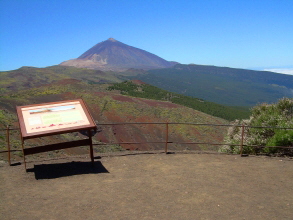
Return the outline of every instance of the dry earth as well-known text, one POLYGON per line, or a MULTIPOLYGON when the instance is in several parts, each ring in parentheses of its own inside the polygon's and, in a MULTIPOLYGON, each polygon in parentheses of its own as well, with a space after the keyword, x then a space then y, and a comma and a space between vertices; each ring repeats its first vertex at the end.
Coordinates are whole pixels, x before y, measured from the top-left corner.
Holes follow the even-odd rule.
POLYGON ((164 219, 264 219, 293 219, 293 159, 273 158, 258 156, 241 157, 233 155, 205 154, 163 154, 159 153, 121 156, 109 156, 96 157, 94 169, 86 157, 74 157, 60 158, 56 160, 41 160, 28 163, 28 173, 24 169, 24 165, 8 166, 5 162, 0 162, 0 209, 1 219, 20 219, 24 220, 43 219, 164 219))

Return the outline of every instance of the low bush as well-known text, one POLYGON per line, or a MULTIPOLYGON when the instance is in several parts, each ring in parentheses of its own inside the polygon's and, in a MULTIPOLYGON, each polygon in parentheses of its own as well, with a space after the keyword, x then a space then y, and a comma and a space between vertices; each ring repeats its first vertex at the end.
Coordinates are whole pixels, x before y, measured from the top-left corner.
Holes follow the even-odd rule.
POLYGON ((244 133, 243 140, 244 147, 243 148, 243 153, 250 154, 257 154, 259 153, 270 154, 293 155, 293 99, 283 98, 275 104, 261 104, 255 107, 251 110, 252 114, 249 120, 238 120, 234 121, 233 126, 229 128, 225 140, 226 146, 220 148, 220 152, 235 153, 240 153, 240 145, 242 137, 241 133, 242 131, 241 125, 247 126, 244 133), (281 129, 286 128, 288 129, 281 129))

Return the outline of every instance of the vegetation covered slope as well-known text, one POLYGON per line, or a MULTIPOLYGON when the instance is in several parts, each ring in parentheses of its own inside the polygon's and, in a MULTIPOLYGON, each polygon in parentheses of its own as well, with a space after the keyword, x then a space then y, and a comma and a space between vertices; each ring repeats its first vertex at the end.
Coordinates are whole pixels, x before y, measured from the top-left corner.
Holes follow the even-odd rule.
MULTIPOLYGON (((176 122, 224 124, 228 123, 226 120, 206 114, 196 110, 166 101, 158 101, 121 95, 115 91, 106 91, 110 84, 90 84, 81 80, 65 79, 43 86, 0 95, 0 109, 4 116, 0 118, 2 120, 0 124, 1 128, 5 128, 9 123, 13 127, 17 126, 17 119, 15 111, 16 106, 23 105, 81 98, 86 102, 92 115, 99 127, 99 131, 95 138, 95 143, 102 143, 133 142, 143 142, 144 144, 137 145, 125 144, 120 145, 125 149, 137 149, 142 150, 163 149, 164 144, 146 143, 152 141, 164 141, 166 129, 164 124, 157 125, 151 124, 131 124, 126 126, 120 125, 115 125, 103 126, 98 124, 105 123, 144 122, 176 122), (7 115, 11 115, 8 121, 7 115)), ((204 142, 211 141, 222 142, 227 129, 224 127, 207 127, 180 125, 174 125, 169 128, 170 141, 179 143, 187 141, 204 142)), ((44 140, 38 140, 38 144, 45 143, 49 143, 59 138, 66 140, 78 138, 75 136, 62 135, 57 138, 51 138, 44 140)), ((178 144, 169 147, 175 149, 201 149, 202 145, 198 144, 188 146, 178 144)), ((13 141, 12 148, 20 148, 20 141, 13 141)), ((1 148, 6 147, 3 138, 0 141, 1 148)), ((19 140, 19 135, 14 135, 11 140, 19 140)), ((32 142, 31 146, 37 143, 32 142)), ((101 149, 98 146, 96 150, 101 149)))
POLYGON ((257 71, 214 66, 192 65, 186 65, 178 64, 171 68, 149 70, 147 74, 142 74, 132 77, 128 77, 131 79, 139 79, 147 83, 166 90, 180 94, 195 97, 225 105, 236 106, 253 106, 262 102, 272 103, 283 97, 293 97, 293 76, 263 71, 257 71))
MULTIPOLYGON (((65 83, 71 82, 73 80, 77 80, 89 85, 100 84, 102 89, 104 83, 118 83, 125 80, 125 76, 112 72, 103 72, 98 70, 94 70, 62 66, 52 66, 45 68, 23 67, 14 71, 0 72, 0 86, 1 84, 0 94, 7 94, 31 88, 35 91, 42 86, 54 83, 61 80, 65 83)), ((248 118, 249 116, 248 108, 229 107, 195 98, 190 97, 169 92, 163 90, 150 85, 127 86, 129 84, 115 84, 115 88, 120 89, 123 94, 138 97, 155 99, 157 100, 170 101, 174 103, 182 105, 219 117, 229 120, 248 118)), ((130 69, 125 74, 131 75, 144 74, 146 71, 130 69)), ((47 92, 51 92, 59 93, 53 90, 47 92)), ((8 104, 11 101, 7 100, 8 104)))
POLYGON ((73 79, 82 80, 90 84, 102 83, 115 82, 121 82, 122 80, 118 78, 115 74, 107 73, 97 70, 84 69, 80 68, 61 66, 53 66, 45 68, 24 67, 11 71, 0 72, 0 94, 2 94, 13 91, 18 91, 23 89, 34 88, 51 83, 64 79, 73 79))
POLYGON ((117 90, 121 92, 121 94, 126 95, 137 97, 167 101, 189 107, 214 116, 226 119, 231 121, 236 119, 240 119, 249 118, 250 113, 248 108, 232 107, 222 105, 215 103, 209 102, 204 100, 178 94, 166 91, 154 86, 144 83, 140 81, 134 81, 127 81, 120 83, 113 84, 113 85, 108 87, 108 90, 117 90))

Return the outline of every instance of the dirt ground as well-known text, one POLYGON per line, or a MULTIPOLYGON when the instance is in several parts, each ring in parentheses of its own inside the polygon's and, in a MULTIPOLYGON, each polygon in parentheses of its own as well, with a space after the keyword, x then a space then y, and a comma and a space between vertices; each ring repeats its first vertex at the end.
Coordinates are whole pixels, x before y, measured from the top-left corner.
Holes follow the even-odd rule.
POLYGON ((95 158, 94 168, 86 156, 72 157, 50 160, 40 160, 27 163, 29 172, 25 172, 23 163, 11 166, 0 160, 0 218, 29 220, 52 219, 136 219, 225 219, 293 219, 293 159, 279 158, 272 158, 261 156, 242 157, 233 155, 205 154, 167 154, 158 153, 121 156, 104 156, 95 158))

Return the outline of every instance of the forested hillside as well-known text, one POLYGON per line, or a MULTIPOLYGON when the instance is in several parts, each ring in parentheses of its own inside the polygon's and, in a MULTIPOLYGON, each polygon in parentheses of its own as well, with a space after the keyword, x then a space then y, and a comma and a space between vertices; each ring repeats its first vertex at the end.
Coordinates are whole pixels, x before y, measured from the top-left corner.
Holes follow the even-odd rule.
POLYGON ((249 106, 251 107, 263 102, 272 103, 284 97, 293 97, 293 76, 263 71, 257 71, 214 66, 192 65, 186 65, 178 64, 171 68, 149 70, 147 74, 142 74, 128 78, 133 79, 138 79, 157 87, 176 93, 198 98, 225 105, 234 106, 249 106))
POLYGON ((217 117, 223 118, 232 121, 230 120, 249 118, 250 113, 248 108, 234 107, 226 106, 211 102, 206 101, 201 99, 193 98, 189 96, 186 96, 170 92, 151 85, 135 81, 126 81, 122 83, 117 83, 113 85, 108 87, 108 90, 119 90, 123 95, 127 95, 131 96, 151 99, 167 101, 178 104, 198 110, 217 117))

